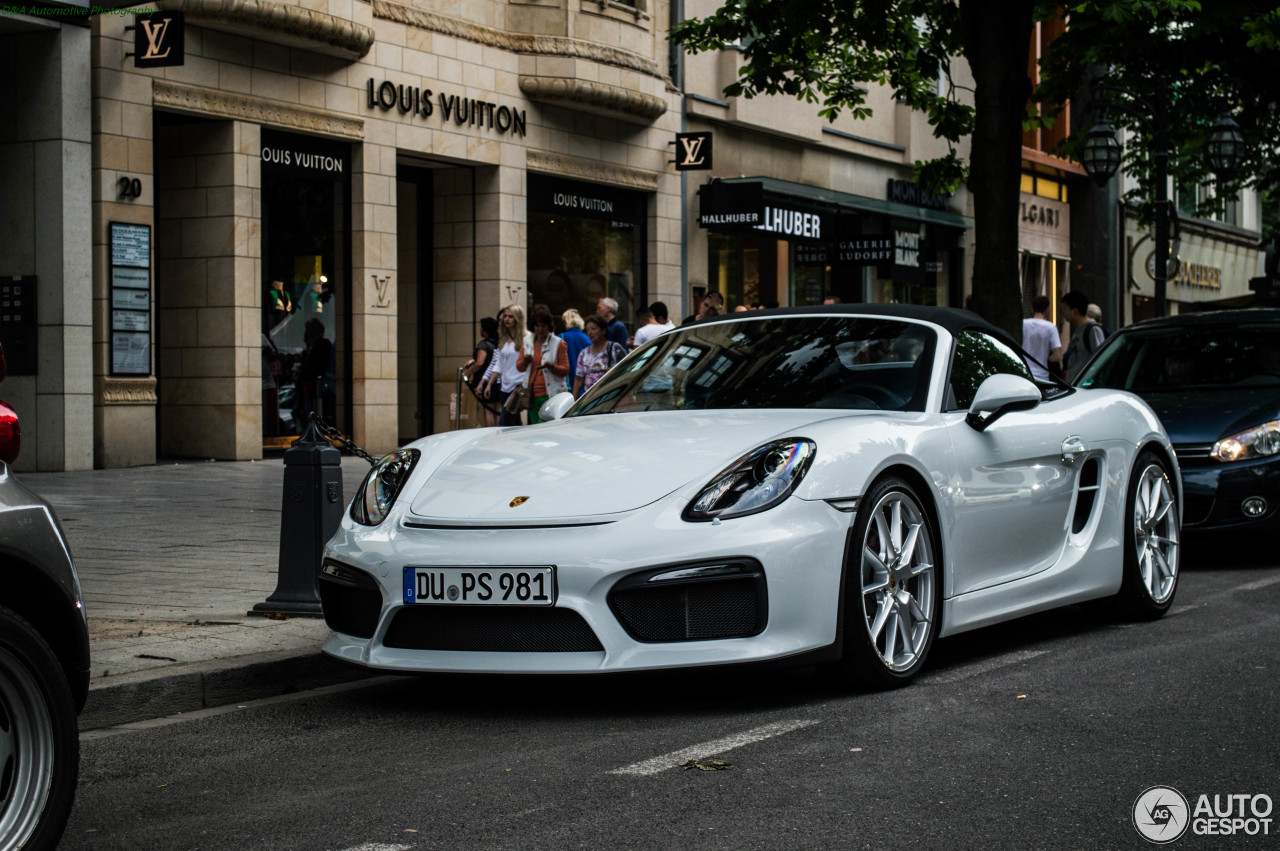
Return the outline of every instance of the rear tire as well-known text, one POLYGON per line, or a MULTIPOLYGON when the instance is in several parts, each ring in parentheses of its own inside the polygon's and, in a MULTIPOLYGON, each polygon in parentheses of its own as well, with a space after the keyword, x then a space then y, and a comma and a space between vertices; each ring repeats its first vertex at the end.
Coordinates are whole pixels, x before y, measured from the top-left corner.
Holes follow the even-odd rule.
POLYGON ((1140 453, 1131 475, 1126 506, 1125 554, 1121 589, 1114 599, 1118 615, 1129 620, 1155 620, 1169 611, 1176 592, 1180 563, 1180 512, 1174 487, 1164 461, 1152 451, 1140 453))
POLYGON ((75 794, 79 763, 78 730, 73 698, 58 659, 43 638, 26 620, 0 606, 0 849, 54 849, 66 826, 75 794))
POLYGON ((862 500, 850 542, 854 550, 846 556, 844 641, 841 671, 866 686, 883 689, 907 685, 922 669, 936 634, 941 593, 941 575, 936 563, 937 539, 924 503, 906 481, 892 477, 877 481, 862 500))

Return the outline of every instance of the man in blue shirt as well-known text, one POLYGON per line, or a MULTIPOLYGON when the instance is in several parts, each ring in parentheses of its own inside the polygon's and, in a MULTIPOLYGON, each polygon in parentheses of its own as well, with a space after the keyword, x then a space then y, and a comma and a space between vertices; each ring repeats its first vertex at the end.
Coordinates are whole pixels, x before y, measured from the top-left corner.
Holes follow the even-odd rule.
POLYGON ((609 323, 606 332, 606 336, 609 341, 617 342, 627 349, 630 335, 626 326, 616 315, 618 304, 613 298, 605 297, 598 300, 597 313, 609 323))

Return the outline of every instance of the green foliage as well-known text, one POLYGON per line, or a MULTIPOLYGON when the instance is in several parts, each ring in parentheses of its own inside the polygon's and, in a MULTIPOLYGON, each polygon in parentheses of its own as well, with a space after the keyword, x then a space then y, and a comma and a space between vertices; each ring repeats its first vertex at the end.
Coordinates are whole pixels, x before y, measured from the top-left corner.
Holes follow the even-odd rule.
MULTIPOLYGON (((707 18, 688 20, 673 28, 669 38, 691 53, 729 49, 740 50, 743 57, 738 80, 725 87, 725 96, 750 98, 759 95, 788 95, 819 106, 818 114, 832 122, 845 112, 862 121, 872 116, 866 102, 869 84, 888 86, 899 100, 927 115, 936 135, 954 145, 974 131, 975 113, 973 106, 959 102, 951 75, 951 59, 963 52, 959 32, 959 6, 947 0, 870 0, 856 4, 842 0, 729 0, 707 18), (940 95, 938 83, 940 75, 948 82, 940 95)), ((965 165, 952 148, 944 167, 924 169, 925 179, 946 181, 927 184, 928 188, 945 193, 953 191, 968 173, 965 165)))
MULTIPOLYGON (((1230 114, 1245 136, 1245 160, 1236 178, 1219 182, 1216 201, 1209 198, 1199 212, 1208 213, 1225 199, 1236 197, 1241 186, 1280 187, 1280 171, 1274 169, 1280 137, 1280 113, 1276 109, 1276 78, 1280 71, 1280 10, 1251 0, 1080 0, 1069 5, 1070 25, 1042 62, 1043 78, 1035 97, 1050 104, 1074 97, 1075 103, 1131 134, 1125 145, 1125 171, 1140 182, 1130 201, 1152 198, 1150 161, 1155 150, 1164 145, 1170 152, 1170 174, 1180 183, 1194 185, 1214 180, 1204 155, 1212 126, 1221 115, 1230 114), (1090 77, 1100 77, 1106 85, 1093 87, 1092 95, 1087 94, 1090 77)), ((1074 156, 1094 120, 1082 121, 1062 151, 1074 156)))

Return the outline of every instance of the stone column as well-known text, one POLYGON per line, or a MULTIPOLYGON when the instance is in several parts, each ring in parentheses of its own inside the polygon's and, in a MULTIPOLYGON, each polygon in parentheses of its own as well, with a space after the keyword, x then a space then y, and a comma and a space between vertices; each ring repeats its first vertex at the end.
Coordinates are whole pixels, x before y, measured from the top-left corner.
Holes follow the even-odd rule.
POLYGON ((393 137, 384 144, 374 133, 382 128, 375 126, 363 145, 356 146, 351 187, 352 305, 352 374, 349 380, 353 403, 352 437, 371 454, 389 451, 397 446, 397 324, 399 279, 397 274, 396 151, 393 137))
POLYGON ((262 458, 261 388, 260 133, 258 125, 237 121, 165 125, 157 130, 156 159, 157 206, 156 273, 156 324, 158 392, 161 406, 159 439, 162 454, 235 460, 262 458))
POLYGON ((91 133, 89 102, 89 31, 81 27, 55 25, 46 30, 0 38, 0 77, 11 82, 0 95, 0 229, 0 276, 36 276, 36 375, 11 375, 4 383, 4 396, 19 414, 23 432, 23 447, 15 465, 18 470, 71 471, 93 467, 92 268, 90 193, 91 133))

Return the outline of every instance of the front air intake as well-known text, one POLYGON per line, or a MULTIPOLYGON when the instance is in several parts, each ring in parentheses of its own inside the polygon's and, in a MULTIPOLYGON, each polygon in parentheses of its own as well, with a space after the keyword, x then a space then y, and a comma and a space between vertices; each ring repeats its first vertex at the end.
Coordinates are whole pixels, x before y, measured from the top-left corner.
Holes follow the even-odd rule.
POLYGON ((763 631, 767 622, 767 592, 763 569, 755 560, 742 559, 724 563, 667 568, 631 576, 619 582, 608 595, 610 607, 622 627, 637 641, 654 643, 742 638, 757 635, 763 631))

